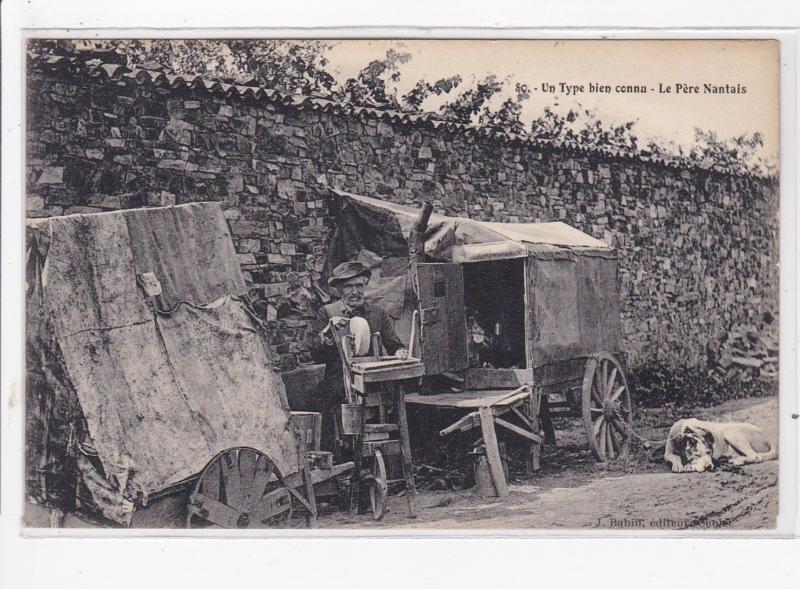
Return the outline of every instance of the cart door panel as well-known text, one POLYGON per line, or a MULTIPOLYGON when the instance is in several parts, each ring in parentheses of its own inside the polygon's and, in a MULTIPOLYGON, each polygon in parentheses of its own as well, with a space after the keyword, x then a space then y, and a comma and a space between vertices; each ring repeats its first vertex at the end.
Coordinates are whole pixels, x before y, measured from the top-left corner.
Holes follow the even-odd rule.
POLYGON ((460 265, 440 263, 417 264, 417 281, 420 311, 422 354, 426 375, 431 375, 466 369, 467 365, 466 330, 466 321, 464 303, 464 288, 463 271, 460 265))

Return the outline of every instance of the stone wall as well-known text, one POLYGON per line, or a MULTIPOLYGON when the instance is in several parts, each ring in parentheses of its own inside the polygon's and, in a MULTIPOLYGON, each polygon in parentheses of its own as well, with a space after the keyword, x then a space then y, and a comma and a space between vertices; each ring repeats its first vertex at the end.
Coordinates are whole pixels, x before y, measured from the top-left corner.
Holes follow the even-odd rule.
POLYGON ((431 198, 439 212, 479 219, 515 222, 560 220, 619 247, 620 254, 619 290, 624 301, 623 324, 627 361, 634 370, 653 365, 705 368, 719 361, 719 351, 731 331, 760 331, 777 316, 778 188, 773 181, 710 171, 518 140, 444 125, 437 127, 425 117, 341 107, 323 100, 282 97, 275 93, 166 78, 156 74, 88 64, 29 64, 27 132, 27 215, 43 216, 209 200, 223 201, 245 275, 273 329, 274 343, 285 369, 309 361, 303 334, 319 298, 318 290, 326 243, 335 222, 326 186, 405 203, 418 203, 431 198))

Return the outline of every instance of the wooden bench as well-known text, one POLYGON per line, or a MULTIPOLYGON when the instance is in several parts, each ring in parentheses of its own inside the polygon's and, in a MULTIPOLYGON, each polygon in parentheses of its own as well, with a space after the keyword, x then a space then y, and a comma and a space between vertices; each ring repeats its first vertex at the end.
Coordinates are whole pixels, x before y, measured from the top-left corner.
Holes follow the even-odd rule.
POLYGON ((508 494, 508 488, 503 469, 496 437, 495 425, 500 426, 526 439, 530 444, 530 452, 528 464, 529 473, 539 470, 542 439, 539 433, 538 414, 540 395, 531 385, 525 384, 516 389, 488 390, 469 390, 462 392, 445 393, 433 395, 409 394, 404 397, 407 404, 452 409, 461 409, 470 411, 454 423, 439 432, 439 436, 445 436, 457 431, 467 431, 480 426, 486 452, 486 456, 497 494, 502 497, 508 494), (522 428, 502 418, 507 412, 517 416, 523 424, 522 428))

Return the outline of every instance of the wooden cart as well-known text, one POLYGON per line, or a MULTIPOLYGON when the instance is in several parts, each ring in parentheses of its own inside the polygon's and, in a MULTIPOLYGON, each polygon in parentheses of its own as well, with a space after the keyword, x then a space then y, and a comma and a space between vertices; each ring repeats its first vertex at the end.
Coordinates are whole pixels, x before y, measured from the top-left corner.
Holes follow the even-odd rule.
POLYGON ((27 462, 30 502, 124 526, 170 527, 185 522, 188 509, 193 523, 242 528, 282 525, 294 505, 303 509, 311 526, 316 522, 315 484, 335 479, 338 471, 321 455, 308 455, 297 438, 284 387, 269 345, 269 330, 252 307, 220 203, 192 203, 187 205, 28 220, 27 344, 34 351, 28 370, 27 428, 43 438, 28 448, 34 459, 27 462))
POLYGON ((418 342, 424 367, 422 394, 406 396, 409 404, 463 409, 467 425, 481 424, 484 439, 497 424, 531 445, 531 455, 537 454, 542 443, 555 443, 554 416, 582 418, 590 450, 598 463, 626 455, 634 412, 632 397, 625 373, 620 302, 617 290, 618 255, 615 247, 562 222, 489 222, 432 213, 431 203, 419 208, 331 189, 338 207, 338 224, 329 247, 331 266, 353 258, 365 259, 376 268, 366 294, 369 301, 391 304, 401 340, 410 335, 414 310, 419 314, 418 342), (524 385, 530 388, 530 399, 525 406, 537 408, 531 415, 517 407, 521 416, 494 403, 496 396, 509 393, 524 385))
MULTIPOLYGON (((539 415, 547 443, 555 443, 552 417, 559 415, 582 417, 591 451, 600 463, 625 454, 633 415, 631 394, 625 374, 619 297, 617 291, 617 253, 615 248, 562 222, 528 223, 501 223, 431 214, 431 205, 420 209, 334 190, 341 203, 338 227, 330 251, 349 256, 381 256, 383 287, 375 286, 376 304, 381 304, 380 296, 398 291, 389 287, 393 268, 402 267, 394 257, 408 249, 412 262, 409 272, 420 320, 419 341, 425 371, 424 392, 449 394, 456 390, 468 395, 483 390, 510 390, 527 383, 542 396, 539 415), (386 228, 379 235, 375 227, 386 228)), ((397 324, 401 339, 410 334, 411 312, 407 300, 397 324)), ((515 425, 524 426, 524 422, 515 416, 515 425)))
MULTIPOLYGON (((545 443, 556 443, 552 417, 567 416, 582 418, 591 452, 599 463, 623 456, 627 451, 633 417, 632 399, 622 360, 619 310, 615 284, 616 258, 611 256, 588 257, 584 252, 585 259, 577 256, 563 260, 541 260, 533 255, 521 259, 452 263, 423 263, 415 265, 417 294, 420 308, 422 357, 430 393, 471 395, 484 390, 507 391, 526 384, 536 391, 538 410, 528 430, 537 435, 543 429, 545 443), (509 336, 518 346, 513 368, 469 367, 466 307, 472 305, 490 306, 498 297, 486 277, 499 276, 503 292, 517 291, 501 305, 491 307, 491 322, 517 332, 509 336), (586 291, 580 292, 580 281, 586 286, 586 291)), ((422 403, 423 399, 413 396, 413 403, 422 403)))

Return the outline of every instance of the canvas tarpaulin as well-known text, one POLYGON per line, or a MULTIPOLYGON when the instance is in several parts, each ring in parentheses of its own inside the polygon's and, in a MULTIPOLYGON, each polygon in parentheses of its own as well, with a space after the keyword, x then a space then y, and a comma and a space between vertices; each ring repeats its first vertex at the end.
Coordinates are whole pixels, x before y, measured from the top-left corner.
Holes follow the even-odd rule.
POLYGON ((621 334, 619 302, 616 292, 616 260, 603 258, 579 256, 573 259, 564 258, 545 260, 532 257, 528 258, 528 271, 527 284, 531 306, 529 310, 530 330, 530 343, 534 369, 550 363, 573 358, 586 357, 601 350, 615 353, 621 350, 621 334))
POLYGON ((209 206, 196 205, 185 208, 179 207, 150 209, 146 215, 132 212, 125 215, 132 250, 134 266, 137 273, 154 272, 159 279, 163 293, 158 297, 160 310, 171 310, 182 300, 210 302, 226 294, 245 294, 246 290, 232 241, 217 205, 209 206))
MULTIPOLYGON (((506 223, 478 221, 473 219, 432 214, 424 234, 425 250, 431 261, 465 263, 532 256, 545 258, 571 257, 575 254, 615 257, 613 249, 606 244, 562 222, 528 223, 506 223)), ((333 190, 341 201, 342 206, 335 235, 329 253, 329 263, 353 259, 361 248, 369 249, 381 256, 407 256, 409 235, 422 209, 401 205, 364 196, 333 190)))
MULTIPOLYGON (((119 500, 143 499, 199 472, 218 451, 235 446, 251 446, 267 453, 285 474, 298 471, 296 442, 290 428, 285 393, 264 336, 242 297, 246 290, 223 214, 215 202, 172 207, 52 218, 28 222, 27 322, 29 397, 29 443, 38 440, 29 456, 29 484, 41 480, 36 472, 61 467, 64 484, 63 445, 86 443, 96 455, 106 479, 120 492, 119 500), (146 272, 154 275, 162 293, 148 296, 140 279, 146 272)), ((121 511, 109 508, 106 517, 119 520, 121 511)), ((51 489, 46 487, 37 494, 47 499, 51 489)))

